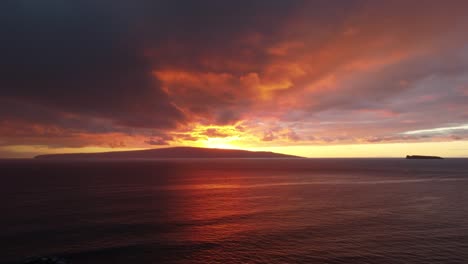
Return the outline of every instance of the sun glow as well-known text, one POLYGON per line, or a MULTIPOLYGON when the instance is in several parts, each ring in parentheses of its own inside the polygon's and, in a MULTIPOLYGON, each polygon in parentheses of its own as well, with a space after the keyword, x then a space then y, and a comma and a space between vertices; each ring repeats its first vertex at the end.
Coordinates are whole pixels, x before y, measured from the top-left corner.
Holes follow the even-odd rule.
POLYGON ((209 148, 228 149, 239 149, 240 147, 233 145, 229 139, 221 138, 209 138, 202 142, 203 146, 209 148))
POLYGON ((239 126, 233 125, 218 126, 208 125, 196 125, 190 132, 186 132, 182 135, 178 135, 184 140, 178 142, 180 144, 190 146, 204 147, 209 148, 232 149, 243 149, 242 143, 245 138, 245 133, 240 130, 239 126))

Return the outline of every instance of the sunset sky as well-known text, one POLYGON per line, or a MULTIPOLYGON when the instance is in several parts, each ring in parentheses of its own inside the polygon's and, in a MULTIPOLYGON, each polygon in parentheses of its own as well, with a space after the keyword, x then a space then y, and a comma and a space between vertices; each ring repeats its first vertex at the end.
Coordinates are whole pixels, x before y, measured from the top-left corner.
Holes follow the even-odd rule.
POLYGON ((138 1, 108 0, 71 1, 51 0, 37 1, 5 0, 0 2, 0 157, 31 157, 40 153, 88 152, 184 146, 265 150, 311 157, 397 157, 412 154, 467 157, 468 151, 468 1, 290 1, 218 1, 138 1))

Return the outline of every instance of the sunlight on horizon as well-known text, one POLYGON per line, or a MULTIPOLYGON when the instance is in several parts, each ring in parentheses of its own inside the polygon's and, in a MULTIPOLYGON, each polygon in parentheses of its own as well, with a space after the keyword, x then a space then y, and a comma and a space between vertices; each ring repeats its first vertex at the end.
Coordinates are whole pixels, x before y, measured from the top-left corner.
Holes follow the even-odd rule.
MULTIPOLYGON (((201 141, 191 145, 167 145, 154 148, 167 148, 180 146, 225 149, 233 149, 253 151, 269 151, 277 153, 314 158, 337 158, 341 157, 350 158, 366 158, 390 157, 399 158, 408 155, 432 155, 446 157, 468 157, 466 153, 468 149, 468 141, 440 142, 397 143, 377 144, 360 144, 336 145, 287 146, 257 147, 243 147, 229 143, 231 142, 223 138, 210 138, 205 141, 201 141)), ((0 147, 0 154, 6 153, 12 158, 30 158, 42 154, 75 153, 90 153, 116 151, 125 151, 151 149, 153 148, 124 148, 94 147, 72 148, 50 148, 46 146, 12 146, 8 147, 0 147)))

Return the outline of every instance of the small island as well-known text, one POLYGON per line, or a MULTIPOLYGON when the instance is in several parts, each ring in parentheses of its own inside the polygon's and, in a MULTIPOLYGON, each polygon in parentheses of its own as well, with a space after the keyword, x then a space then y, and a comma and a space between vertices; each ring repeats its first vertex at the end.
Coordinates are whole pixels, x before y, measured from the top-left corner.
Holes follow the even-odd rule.
POLYGON ((436 156, 432 156, 416 155, 408 155, 407 154, 406 159, 443 159, 442 157, 436 156))

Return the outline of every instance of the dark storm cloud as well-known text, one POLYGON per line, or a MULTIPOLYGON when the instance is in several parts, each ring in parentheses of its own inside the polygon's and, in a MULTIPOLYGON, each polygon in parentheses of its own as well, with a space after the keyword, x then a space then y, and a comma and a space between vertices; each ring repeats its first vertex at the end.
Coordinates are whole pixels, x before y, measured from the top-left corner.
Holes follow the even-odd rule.
MULTIPOLYGON (((208 57, 223 60, 242 54, 243 45, 241 40, 250 32, 268 35, 281 25, 301 1, 242 1, 238 2, 212 1, 47 1, 1 1, 0 6, 0 32, 2 39, 0 46, 1 63, 0 74, 1 97, 47 107, 56 111, 109 119, 120 125, 135 127, 173 128, 180 122, 186 121, 186 116, 172 104, 166 93, 161 90, 159 81, 151 74, 154 69, 168 67, 180 67, 190 69, 201 66, 208 57)), ((254 54, 245 49, 245 56, 252 65, 265 62, 264 54, 260 52, 254 54)), ((216 119, 222 122, 228 122, 236 117, 232 110, 222 110, 216 119)), ((219 107, 217 98, 211 98, 212 107, 219 107)), ((204 70, 211 66, 204 64, 204 70)))
POLYGON ((184 120, 184 116, 169 100, 168 96, 159 88, 158 84, 151 75, 151 64, 144 56, 141 44, 143 40, 135 36, 124 19, 117 16, 103 2, 73 1, 7 1, 0 3, 1 14, 0 31, 3 40, 0 44, 0 51, 2 60, 0 68, 0 84, 2 98, 9 98, 51 108, 57 111, 110 119, 117 124, 127 126, 169 128, 184 120))
POLYGON ((183 68, 192 70, 200 67, 204 70, 215 72, 223 71, 227 68, 234 72, 239 69, 235 67, 229 67, 230 60, 234 58, 246 60, 242 63, 248 68, 254 69, 260 63, 265 63, 267 59, 264 52, 260 52, 263 46, 256 46, 251 42, 261 41, 254 39, 256 35, 275 37, 274 33, 289 17, 293 15, 293 11, 299 7, 303 1, 218 1, 214 0, 206 1, 182 1, 141 1, 136 4, 125 3, 126 9, 130 5, 140 17, 136 19, 140 24, 140 29, 147 37, 147 41, 151 41, 152 54, 157 60, 158 66, 183 68), (207 59, 212 60, 214 63, 206 63, 207 59), (248 40, 250 36, 254 40, 248 40))

